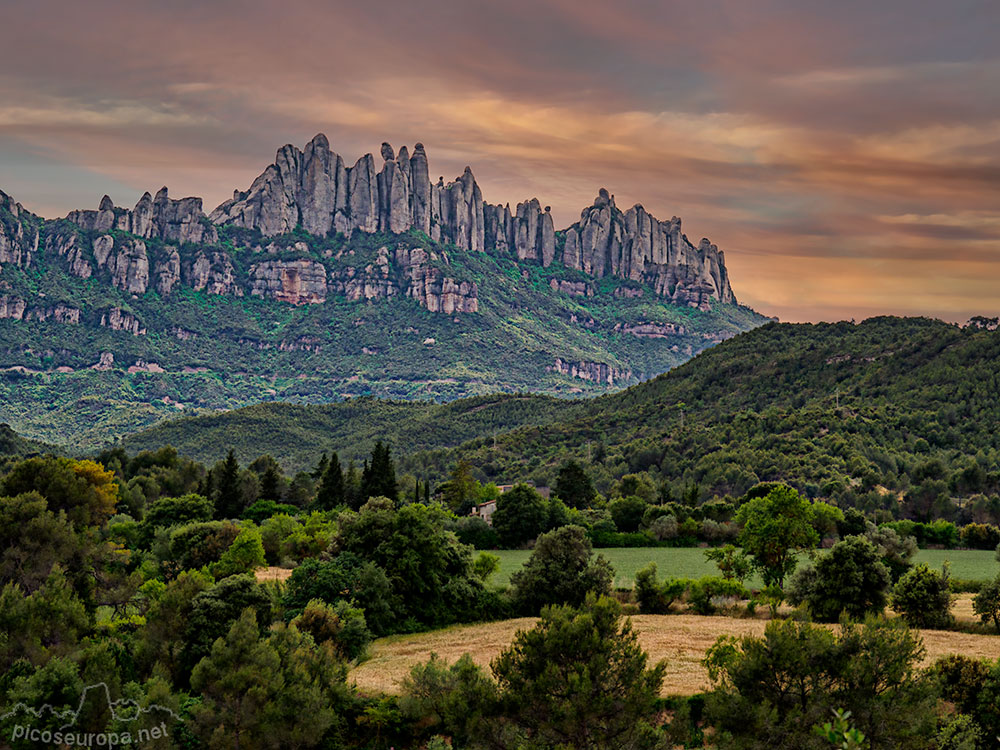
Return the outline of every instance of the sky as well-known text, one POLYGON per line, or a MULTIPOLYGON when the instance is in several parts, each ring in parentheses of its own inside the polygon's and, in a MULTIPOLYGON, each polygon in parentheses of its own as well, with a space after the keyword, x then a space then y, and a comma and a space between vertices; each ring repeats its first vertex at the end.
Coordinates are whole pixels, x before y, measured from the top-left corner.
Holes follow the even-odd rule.
POLYGON ((706 235, 723 249, 739 301, 784 321, 857 320, 877 314, 926 315, 954 321, 1000 313, 1000 6, 996 0, 704 0, 685 2, 657 0, 449 0, 341 2, 337 0, 130 0, 4 0, 0 28, 0 188, 43 217, 63 216, 73 208, 96 207, 103 193, 130 207, 144 191, 167 185, 172 196, 201 195, 207 211, 253 181, 284 143, 302 146, 320 131, 349 164, 387 140, 396 147, 424 142, 433 177, 455 178, 470 164, 488 202, 514 204, 531 196, 552 207, 558 229, 570 225, 605 186, 623 209, 638 202, 659 219, 679 216, 693 242, 706 235))

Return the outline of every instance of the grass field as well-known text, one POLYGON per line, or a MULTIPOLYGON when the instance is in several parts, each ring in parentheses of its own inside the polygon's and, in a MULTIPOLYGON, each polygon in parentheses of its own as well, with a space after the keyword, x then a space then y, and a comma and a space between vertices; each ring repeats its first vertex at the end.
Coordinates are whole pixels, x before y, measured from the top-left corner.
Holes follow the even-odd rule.
MULTIPOLYGON (((705 560, 703 548, 607 548, 594 550, 607 558, 615 570, 615 586, 619 588, 632 588, 635 572, 651 562, 656 562, 660 577, 672 576, 684 578, 693 578, 717 574, 715 565, 705 560)), ((940 569, 945 561, 951 561, 951 576, 963 579, 990 580, 1000 573, 1000 566, 997 562, 993 551, 975 550, 919 550, 916 558, 916 562, 923 562, 935 569, 940 569)), ((490 581, 497 584, 507 584, 512 574, 518 570, 529 557, 530 552, 525 550, 502 550, 493 552, 501 558, 500 569, 490 581)), ((760 579, 751 579, 750 586, 760 586, 760 579)))
MULTIPOLYGON (((426 662, 433 652, 450 663, 468 652, 477 664, 487 668, 491 660, 509 645, 517 631, 529 628, 536 622, 533 618, 520 618, 492 623, 456 626, 427 633, 382 638, 372 643, 369 659, 353 669, 349 677, 364 691, 398 693, 403 679, 414 665, 426 662)), ((708 617, 686 614, 666 615, 632 615, 631 620, 652 663, 665 658, 668 670, 662 689, 663 695, 689 695, 705 690, 709 685, 707 673, 701 663, 707 649, 722 635, 762 635, 766 620, 716 616, 708 617)), ((943 655, 961 654, 975 658, 1000 659, 1000 636, 946 631, 925 630, 920 632, 926 649, 925 666, 943 655)), ((971 596, 960 596, 953 610, 958 619, 972 621, 971 596)))

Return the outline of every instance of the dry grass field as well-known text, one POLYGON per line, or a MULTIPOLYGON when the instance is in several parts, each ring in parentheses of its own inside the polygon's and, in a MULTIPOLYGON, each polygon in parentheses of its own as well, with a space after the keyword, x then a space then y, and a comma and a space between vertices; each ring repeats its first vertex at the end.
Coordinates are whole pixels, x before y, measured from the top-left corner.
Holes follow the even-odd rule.
MULTIPOLYGON (((451 663, 467 652, 477 664, 487 667, 492 659, 510 643, 518 630, 530 628, 536 621, 532 618, 520 618, 493 623, 452 627, 433 632, 384 638, 372 643, 369 659, 351 671, 350 677, 362 691, 398 693, 402 680, 414 665, 424 662, 434 653, 451 663)), ((631 619, 641 643, 653 662, 665 658, 668 667, 663 687, 663 695, 688 695, 707 689, 709 685, 707 673, 701 663, 707 649, 722 635, 763 635, 767 620, 681 614, 672 615, 633 615, 631 619)), ((947 631, 923 630, 921 634, 927 653, 925 663, 931 663, 940 656, 954 654, 995 659, 1000 658, 1000 635, 978 635, 947 631)), ((971 597, 965 596, 957 600, 954 612, 959 619, 971 621, 971 597)))
POLYGON ((284 581, 290 578, 293 571, 290 569, 271 566, 258 569, 254 571, 256 580, 260 583, 271 581, 284 581))

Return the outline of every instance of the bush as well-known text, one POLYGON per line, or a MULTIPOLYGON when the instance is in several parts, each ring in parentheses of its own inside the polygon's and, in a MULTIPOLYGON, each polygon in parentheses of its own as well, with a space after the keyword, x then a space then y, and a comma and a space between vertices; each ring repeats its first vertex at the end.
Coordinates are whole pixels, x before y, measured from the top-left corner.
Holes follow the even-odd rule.
POLYGON ((292 505, 279 503, 272 500, 258 500, 246 509, 241 516, 244 519, 249 520, 259 525, 273 516, 279 514, 295 515, 299 509, 292 505))
POLYGON ((342 600, 331 606, 317 599, 309 602, 298 617, 291 621, 300 630, 309 633, 317 644, 330 643, 341 657, 350 660, 356 659, 364 653, 372 637, 365 620, 363 611, 342 600))
POLYGON ((549 508, 547 502, 534 488, 524 484, 519 484, 499 497, 492 518, 493 528, 498 536, 500 546, 510 549, 522 547, 545 530, 548 524, 549 508))
POLYGON ((679 532, 679 528, 676 517, 672 515, 663 515, 655 518, 649 525, 648 530, 651 536, 658 541, 662 541, 676 538, 679 532))
POLYGON ((1000 633, 1000 575, 996 579, 982 587, 973 600, 973 612, 978 615, 983 623, 986 624, 992 621, 998 633, 1000 633))
POLYGON ((996 526, 988 524, 970 523, 960 529, 959 534, 962 545, 970 549, 986 550, 995 549, 1000 543, 1000 529, 996 526))
POLYGON ((813 617, 823 622, 836 622, 843 613, 854 619, 860 619, 870 612, 881 612, 886 605, 888 588, 891 582, 889 571, 882 563, 877 548, 864 537, 853 536, 839 542, 817 560, 812 571, 799 571, 789 583, 789 600, 794 604, 805 602, 813 617))
POLYGON ((656 563, 651 563, 635 574, 634 595, 636 601, 642 614, 667 614, 672 603, 683 596, 691 582, 686 579, 670 578, 663 582, 658 581, 656 563))
POLYGON ((706 576, 690 583, 688 594, 688 603, 697 614, 704 615, 712 615, 721 604, 721 600, 728 599, 735 600, 749 597, 749 592, 737 581, 711 576, 706 576))
POLYGON ((646 501, 636 496, 617 498, 609 504, 608 509, 618 531, 628 533, 636 532, 640 528, 647 505, 646 501))
POLYGON ((251 573, 258 568, 265 565, 265 554, 260 531, 254 526, 249 523, 240 530, 237 537, 216 564, 212 566, 212 572, 216 579, 221 579, 231 575, 246 573, 251 573))
POLYGON ((543 534, 538 538, 534 550, 522 569, 513 575, 511 581, 516 601, 521 610, 534 615, 546 604, 568 604, 575 607, 582 604, 588 593, 605 594, 610 593, 613 571, 610 565, 602 555, 594 558, 591 544, 582 528, 577 526, 567 526, 543 534))
POLYGON ((708 651, 705 661, 714 688, 708 698, 708 716, 728 748, 790 748, 808 750, 831 747, 817 735, 814 727, 829 721, 835 709, 851 712, 853 726, 866 735, 871 748, 924 748, 935 727, 936 686, 933 680, 923 679, 918 671, 924 651, 918 636, 907 629, 902 622, 869 618, 862 627, 848 622, 837 633, 819 625, 777 619, 766 626, 764 637, 723 637, 708 651))
POLYGON ((494 549, 499 546, 499 537, 496 531, 485 520, 477 516, 469 516, 458 519, 453 530, 461 543, 471 546, 479 550, 494 549))
POLYGON ((925 564, 921 563, 908 571, 896 584, 893 590, 892 606, 908 624, 914 627, 935 628, 947 628, 954 624, 954 619, 950 612, 952 602, 947 573, 939 574, 933 571, 925 564))

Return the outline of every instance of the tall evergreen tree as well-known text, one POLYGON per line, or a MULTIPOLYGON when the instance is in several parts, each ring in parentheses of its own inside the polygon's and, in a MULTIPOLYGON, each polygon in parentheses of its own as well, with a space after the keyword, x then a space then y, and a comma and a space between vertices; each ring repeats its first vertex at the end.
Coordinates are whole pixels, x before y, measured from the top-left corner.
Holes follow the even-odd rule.
POLYGON ((378 440, 372 451, 370 463, 366 463, 365 468, 362 474, 361 489, 362 502, 366 502, 369 498, 383 496, 396 502, 398 494, 398 487, 395 474, 395 467, 391 456, 389 447, 378 440))
POLYGON ((312 472, 311 475, 314 479, 321 480, 325 474, 328 466, 328 460, 327 453, 323 452, 316 466, 312 472))
POLYGON ((345 499, 348 506, 355 510, 359 509, 364 502, 361 498, 361 478, 353 458, 349 462, 348 467, 344 476, 344 483, 345 499))
POLYGON ((346 503, 345 485, 343 472, 339 460, 338 454, 334 452, 329 460, 316 495, 316 506, 323 510, 330 510, 346 503))
POLYGON ((268 465, 263 474, 260 481, 260 499, 278 502, 281 498, 281 476, 277 468, 273 465, 268 465))
POLYGON ((239 466, 233 449, 230 449, 222 466, 219 479, 218 496, 216 507, 216 517, 222 519, 238 518, 243 510, 243 500, 239 477, 239 466))
POLYGON ((569 506, 575 508, 589 508, 597 494, 588 475, 582 466, 575 461, 569 460, 563 464, 559 472, 552 492, 569 506))

